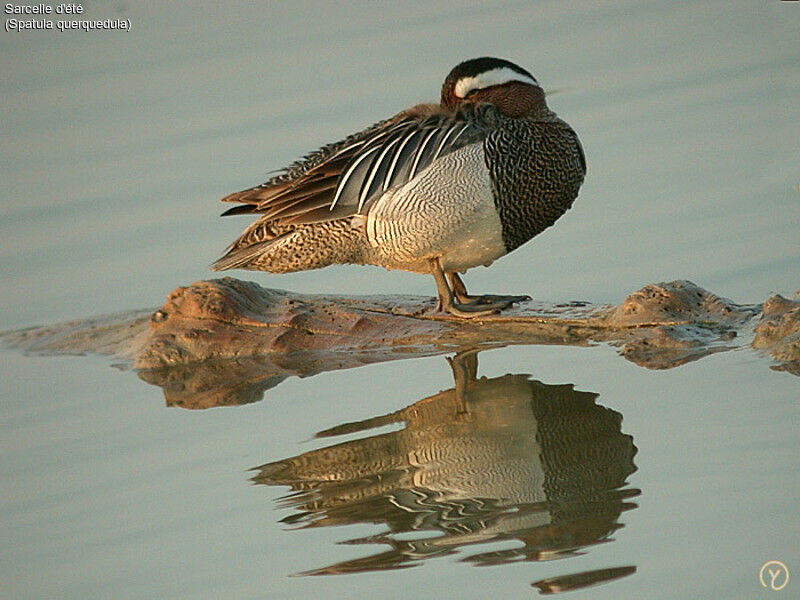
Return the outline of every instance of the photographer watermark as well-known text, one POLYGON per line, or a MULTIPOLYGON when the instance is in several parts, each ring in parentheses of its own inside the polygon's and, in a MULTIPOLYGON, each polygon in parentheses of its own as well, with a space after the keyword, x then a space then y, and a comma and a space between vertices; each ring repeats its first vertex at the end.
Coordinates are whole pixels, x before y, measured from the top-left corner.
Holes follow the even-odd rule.
POLYGON ((770 589, 774 591, 779 591, 785 588, 789 582, 790 577, 788 569, 785 564, 777 560, 770 560, 762 565, 759 572, 759 581, 762 587, 770 589))

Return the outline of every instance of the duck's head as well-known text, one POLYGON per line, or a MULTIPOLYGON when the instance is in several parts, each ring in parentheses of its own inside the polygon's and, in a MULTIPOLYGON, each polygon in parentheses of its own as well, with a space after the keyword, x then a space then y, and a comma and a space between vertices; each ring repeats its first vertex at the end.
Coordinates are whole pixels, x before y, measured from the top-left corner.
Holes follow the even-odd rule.
POLYGON ((483 57, 465 61, 454 67, 444 81, 441 94, 441 106, 454 111, 463 103, 478 103, 487 102, 493 104, 505 115, 516 118, 529 114, 540 108, 546 108, 544 91, 530 72, 507 60, 490 57, 483 57))

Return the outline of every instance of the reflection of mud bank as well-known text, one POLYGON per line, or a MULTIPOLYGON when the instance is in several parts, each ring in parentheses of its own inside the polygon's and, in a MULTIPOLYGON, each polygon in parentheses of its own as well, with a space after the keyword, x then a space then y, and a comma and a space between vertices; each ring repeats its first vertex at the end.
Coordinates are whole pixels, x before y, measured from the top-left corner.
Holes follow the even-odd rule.
MULTIPOLYGON (((338 443, 258 467, 253 481, 259 484, 288 486, 292 491, 279 502, 292 512, 282 522, 301 527, 368 524, 379 524, 384 531, 343 543, 385 546, 385 550, 317 569, 305 574, 337 574, 402 568, 416 565, 430 558, 471 551, 461 561, 482 566, 567 557, 597 543, 606 542, 618 528, 621 513, 636 506, 629 499, 641 492, 627 486, 627 478, 636 470, 633 459, 637 451, 630 436, 621 432, 621 414, 595 403, 597 394, 574 390, 572 385, 547 385, 520 374, 477 379, 477 359, 473 352, 452 359, 455 386, 393 413, 354 423, 346 423, 320 433, 319 438, 366 432, 365 437, 338 443), (401 423, 405 426, 397 431, 367 433, 379 427, 401 423)), ((593 583, 620 576, 617 572, 593 579, 593 583)))
POLYGON ((786 299, 778 294, 767 300, 763 305, 761 317, 759 322, 755 329, 756 335, 752 343, 753 347, 769 352, 778 363, 773 368, 790 372, 796 375, 800 375, 800 301, 786 299))
POLYGON ((469 348, 487 348, 513 344, 585 345, 602 342, 617 346, 624 357, 647 368, 669 368, 718 352, 749 345, 770 354, 777 364, 774 368, 800 374, 800 302, 775 295, 762 305, 738 305, 686 281, 648 285, 632 294, 619 306, 572 303, 554 305, 531 301, 519 307, 478 321, 465 321, 434 312, 431 298, 404 297, 336 297, 293 294, 230 278, 200 282, 173 290, 164 306, 148 316, 145 311, 6 333, 1 337, 10 345, 32 353, 103 353, 130 359, 146 380, 161 385, 179 395, 189 388, 211 389, 225 379, 225 364, 248 373, 246 379, 265 389, 291 375, 301 376, 388 360, 444 353, 469 348))

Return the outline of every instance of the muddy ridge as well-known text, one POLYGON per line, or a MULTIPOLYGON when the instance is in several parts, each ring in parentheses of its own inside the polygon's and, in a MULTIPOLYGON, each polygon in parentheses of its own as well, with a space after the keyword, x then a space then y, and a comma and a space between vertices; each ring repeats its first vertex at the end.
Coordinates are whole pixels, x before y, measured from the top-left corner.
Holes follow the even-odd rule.
POLYGON ((582 302, 557 304, 529 301, 497 315, 467 321, 436 312, 433 298, 406 296, 336 296, 295 294, 228 277, 198 282, 172 291, 161 309, 134 311, 50 326, 32 328, 0 334, 6 344, 26 352, 41 354, 102 354, 121 358, 137 370, 141 378, 164 388, 168 401, 180 404, 188 397, 196 407, 257 401, 264 391, 290 376, 303 376, 390 360, 520 344, 589 345, 604 343, 617 347, 624 358, 649 369, 670 369, 713 353, 749 346, 758 350, 773 369, 800 375, 800 301, 776 295, 761 304, 738 304, 687 281, 650 284, 632 293, 619 305, 594 305, 582 302))

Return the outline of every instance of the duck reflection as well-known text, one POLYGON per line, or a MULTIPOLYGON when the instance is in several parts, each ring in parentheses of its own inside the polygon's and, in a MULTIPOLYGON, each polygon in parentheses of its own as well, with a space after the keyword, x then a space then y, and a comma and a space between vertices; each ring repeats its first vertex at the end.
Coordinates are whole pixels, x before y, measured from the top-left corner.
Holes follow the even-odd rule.
POLYGON ((346 573, 411 567, 430 557, 448 555, 495 541, 493 549, 474 552, 461 560, 481 565, 544 560, 575 554, 581 548, 608 540, 618 527, 620 513, 636 506, 626 500, 640 492, 626 486, 627 477, 636 470, 633 460, 636 450, 631 436, 621 433, 621 414, 595 403, 597 394, 574 390, 572 385, 547 385, 520 373, 493 378, 477 378, 477 353, 467 352, 450 359, 456 386, 391 414, 344 425, 319 433, 321 438, 367 431, 376 427, 405 423, 404 428, 332 445, 257 467, 256 484, 289 486, 292 490, 280 503, 294 512, 282 522, 307 527, 368 523, 384 524, 384 532, 346 542, 350 544, 382 544, 389 547, 383 552, 309 571, 304 574, 346 573))

